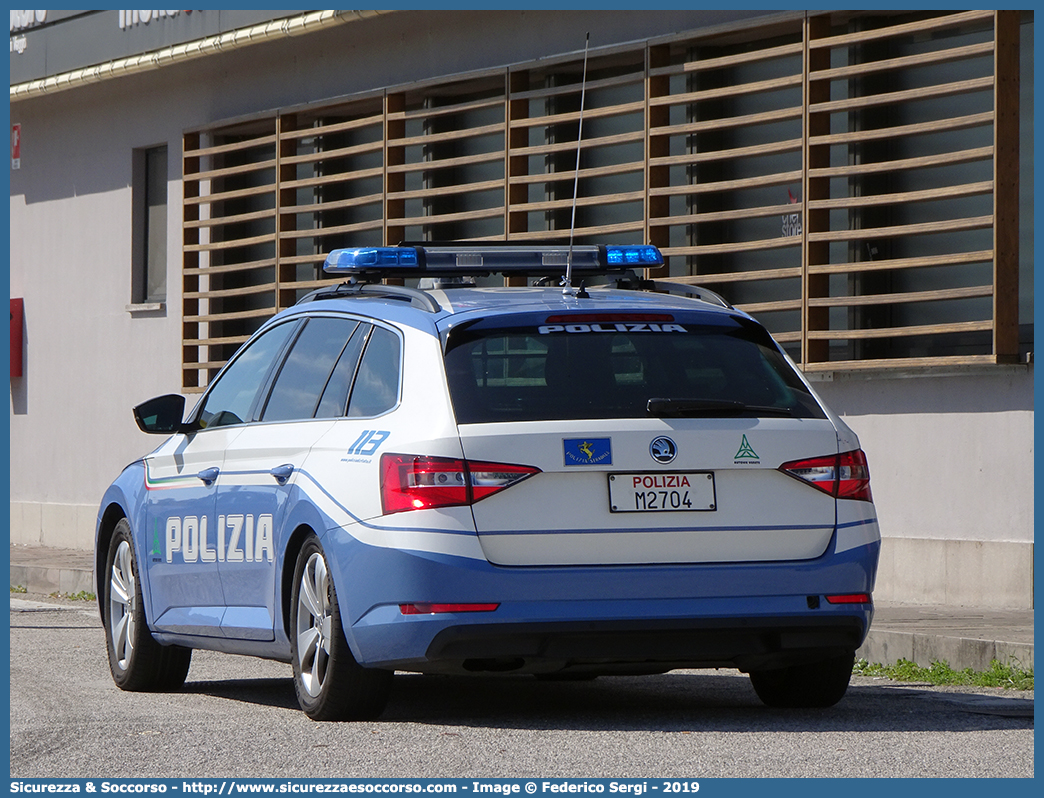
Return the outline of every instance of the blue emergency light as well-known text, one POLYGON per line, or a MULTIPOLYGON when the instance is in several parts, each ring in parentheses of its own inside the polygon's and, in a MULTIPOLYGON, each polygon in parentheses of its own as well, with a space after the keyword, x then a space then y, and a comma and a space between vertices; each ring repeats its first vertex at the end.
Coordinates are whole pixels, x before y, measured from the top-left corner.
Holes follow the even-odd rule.
POLYGON ((418 257, 416 247, 371 247, 369 248, 339 249, 331 252, 325 261, 324 270, 331 274, 343 273, 347 274, 363 271, 400 267, 410 269, 418 269, 418 257))
POLYGON ((652 245, 610 246, 582 245, 572 246, 556 244, 530 245, 501 244, 486 242, 447 244, 405 244, 393 247, 375 247, 340 249, 330 252, 324 264, 324 272, 333 275, 344 275, 364 280, 391 277, 477 277, 496 273, 515 276, 554 277, 564 275, 571 259, 572 275, 579 277, 617 273, 631 269, 663 265, 664 260, 658 248, 652 245))

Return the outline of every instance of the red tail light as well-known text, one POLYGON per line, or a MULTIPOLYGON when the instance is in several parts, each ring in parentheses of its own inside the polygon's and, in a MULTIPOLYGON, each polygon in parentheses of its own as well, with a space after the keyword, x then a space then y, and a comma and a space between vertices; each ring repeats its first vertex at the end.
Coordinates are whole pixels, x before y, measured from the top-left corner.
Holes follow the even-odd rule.
POLYGON ((871 596, 867 593, 857 593, 853 594, 849 594, 827 595, 826 598, 829 603, 834 604, 852 604, 871 603, 871 596))
POLYGON ((600 322, 673 322, 675 317, 671 314, 663 313, 571 313, 553 315, 546 317, 545 324, 562 324, 600 322))
POLYGON ((381 460, 381 495, 384 514, 423 509, 470 505, 540 472, 538 468, 519 465, 469 461, 461 459, 395 454, 383 454, 381 460))
POLYGON ((458 603, 417 603, 399 604, 401 615, 435 614, 465 612, 489 612, 494 611, 501 605, 497 603, 470 603, 466 604, 458 603))
POLYGON ((789 462, 780 466, 780 470, 787 474, 803 481, 837 498, 872 501, 869 470, 864 452, 860 449, 835 455, 830 455, 789 462))

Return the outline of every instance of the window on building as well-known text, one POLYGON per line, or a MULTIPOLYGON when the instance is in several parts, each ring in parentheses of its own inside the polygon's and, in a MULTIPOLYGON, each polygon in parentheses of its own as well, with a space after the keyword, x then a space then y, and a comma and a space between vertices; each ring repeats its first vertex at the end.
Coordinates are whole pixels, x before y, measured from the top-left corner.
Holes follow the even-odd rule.
POLYGON ((135 150, 133 169, 133 199, 134 203, 132 301, 135 305, 164 302, 166 298, 167 246, 167 176, 168 150, 166 146, 135 150))

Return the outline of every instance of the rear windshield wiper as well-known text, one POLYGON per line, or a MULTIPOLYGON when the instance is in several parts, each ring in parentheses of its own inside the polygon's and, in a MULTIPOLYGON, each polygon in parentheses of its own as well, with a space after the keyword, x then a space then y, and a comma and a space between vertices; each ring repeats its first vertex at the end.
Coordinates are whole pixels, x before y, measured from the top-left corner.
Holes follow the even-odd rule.
POLYGON ((650 415, 657 417, 697 417, 742 414, 785 416, 790 417, 794 415, 791 409, 784 407, 751 405, 738 401, 678 398, 649 398, 646 409, 650 415))

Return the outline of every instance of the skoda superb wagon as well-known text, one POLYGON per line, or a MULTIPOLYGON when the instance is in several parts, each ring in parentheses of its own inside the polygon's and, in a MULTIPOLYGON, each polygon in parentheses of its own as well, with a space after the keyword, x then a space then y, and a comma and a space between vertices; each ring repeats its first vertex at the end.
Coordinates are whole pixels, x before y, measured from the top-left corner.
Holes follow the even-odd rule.
POLYGON ((829 706, 841 699, 869 625, 880 539, 865 457, 855 434, 827 408, 759 322, 702 288, 641 280, 634 270, 664 262, 656 247, 537 247, 449 244, 337 250, 325 266, 347 282, 320 289, 264 324, 221 371, 188 414, 181 395, 160 396, 133 409, 141 430, 168 436, 157 449, 128 466, 105 493, 99 512, 96 543, 100 603, 113 679, 123 690, 175 690, 186 678, 192 649, 210 649, 289 662, 301 708, 313 719, 362 719, 380 715, 397 671, 455 674, 526 674, 553 680, 659 673, 678 668, 727 667, 747 672, 760 699, 771 706, 829 706), (520 287, 478 287, 471 278, 495 273, 532 278, 520 287), (418 288, 381 284, 386 277, 424 278, 418 288))

